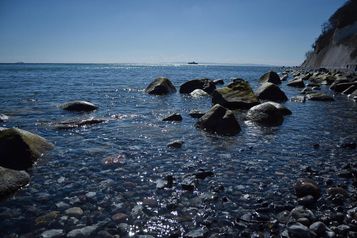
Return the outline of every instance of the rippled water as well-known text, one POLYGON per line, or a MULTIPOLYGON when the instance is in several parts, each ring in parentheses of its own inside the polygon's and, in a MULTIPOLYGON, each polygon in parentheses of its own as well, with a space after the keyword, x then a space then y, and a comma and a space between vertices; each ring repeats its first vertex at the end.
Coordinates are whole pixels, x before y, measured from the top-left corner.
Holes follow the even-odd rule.
MULTIPOLYGON (((301 175, 305 166, 310 166, 316 170, 327 169, 356 157, 356 150, 342 150, 336 146, 346 137, 357 138, 357 104, 338 94, 332 102, 284 103, 294 113, 286 118, 282 126, 271 128, 259 127, 244 120, 244 112, 236 112, 243 130, 237 136, 225 137, 208 134, 194 127, 195 120, 187 114, 192 109, 208 110, 212 104, 209 97, 196 99, 178 93, 166 96, 153 96, 145 94, 144 89, 155 77, 162 76, 170 78, 176 87, 186 81, 195 78, 224 79, 227 84, 231 78, 238 77, 248 80, 255 90, 258 85, 257 78, 272 68, 262 67, 215 66, 151 66, 104 64, 31 64, 11 65, 1 64, 0 69, 0 112, 9 116, 9 120, 0 125, 4 127, 18 127, 39 134, 55 144, 55 149, 41 159, 31 171, 32 180, 29 185, 10 199, 0 204, 0 237, 11 237, 15 234, 31 236, 37 236, 47 229, 63 229, 67 232, 79 227, 101 223, 99 230, 105 230, 125 236, 134 236, 140 234, 150 234, 154 236, 183 235, 190 231, 203 226, 205 218, 215 217, 217 221, 211 229, 216 230, 223 226, 232 226, 236 217, 253 210, 264 201, 283 204, 291 199, 293 181, 301 175), (90 117, 109 118, 106 123, 69 130, 57 130, 50 125, 54 122, 90 117), (90 101, 100 107, 96 112, 85 114, 66 112, 58 108, 58 104, 77 99, 90 101), (200 181, 194 193, 181 190, 180 183, 186 174, 196 172, 200 169, 214 171, 214 176, 200 181), (58 206, 60 202, 83 209, 84 213, 77 221, 63 218, 66 207, 58 206), (173 189, 156 189, 156 180, 172 173, 175 179, 173 189), (161 122, 162 117, 174 112, 180 112, 184 120, 179 123, 161 122), (118 155, 125 158, 115 167, 103 164, 103 159, 118 155), (120 212, 128 215, 128 219, 119 222, 129 225, 125 228, 117 222, 111 221, 111 216, 120 212), (185 141, 183 147, 177 150, 167 148, 167 142, 177 139, 185 141), (54 211, 59 211, 58 216, 42 223, 35 219, 54 211), (312 145, 320 143, 320 148, 316 150, 312 145), (95 192, 93 197, 87 192, 95 192)), ((298 94, 298 89, 286 87, 283 83, 282 88, 289 98, 298 94)))

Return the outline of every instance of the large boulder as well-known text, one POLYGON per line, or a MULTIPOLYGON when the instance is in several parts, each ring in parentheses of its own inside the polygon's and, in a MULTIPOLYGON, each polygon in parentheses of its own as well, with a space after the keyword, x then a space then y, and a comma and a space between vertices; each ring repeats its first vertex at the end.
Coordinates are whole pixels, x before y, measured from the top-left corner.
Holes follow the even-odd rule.
POLYGON ((235 79, 234 81, 225 87, 217 89, 213 92, 212 97, 212 104, 219 104, 229 109, 248 109, 258 104, 259 100, 254 93, 248 82, 242 79, 235 79))
POLYGON ((287 96, 285 94, 276 84, 268 82, 267 82, 265 83, 264 83, 259 87, 255 93, 255 94, 259 99, 264 100, 269 100, 273 101, 280 102, 288 100, 287 96))
POLYGON ((267 102, 260 104, 253 107, 248 110, 247 115, 247 119, 258 124, 265 126, 277 126, 282 124, 284 118, 283 117, 283 113, 276 107, 272 104, 268 102, 267 102))
POLYGON ((279 76, 276 72, 272 71, 270 71, 266 73, 260 77, 260 82, 264 83, 267 82, 275 84, 281 84, 281 80, 279 76))
POLYGON ((342 92, 352 86, 357 86, 357 82, 347 82, 340 80, 342 81, 335 81, 330 87, 330 89, 335 91, 336 92, 342 92))
POLYGON ((204 78, 205 79, 196 79, 188 81, 181 85, 180 88, 179 92, 183 94, 189 94, 195 90, 197 89, 201 89, 210 94, 216 89, 215 83, 212 80, 204 78))
POLYGON ((302 78, 296 78, 292 80, 287 83, 287 85, 293 87, 304 88, 305 86, 304 82, 302 78))
POLYGON ((61 105, 59 106, 64 110, 70 111, 83 112, 89 112, 97 109, 98 107, 92 103, 91 102, 83 101, 72 101, 61 105))
POLYGON ((19 170, 23 170, 31 167, 36 160, 40 157, 47 151, 53 148, 52 144, 42 137, 24 130, 16 128, 11 128, 9 129, 0 130, 0 166, 12 169, 19 170))
POLYGON ((168 78, 160 77, 159 77, 149 84, 147 88, 145 90, 148 94, 159 95, 163 95, 176 92, 176 88, 168 78))
POLYGON ((334 101, 334 98, 333 97, 323 93, 311 92, 313 93, 308 93, 306 96, 307 99, 313 101, 334 101))
POLYGON ((241 128, 232 111, 225 108, 218 104, 216 104, 196 122, 196 127, 206 130, 207 132, 214 133, 222 135, 232 136, 240 132, 241 128))
POLYGON ((19 171, 5 168, 0 166, 0 199, 2 199, 10 195, 22 187, 29 183, 30 179, 30 178, 29 174, 24 171, 19 171))
POLYGON ((276 107, 284 116, 286 115, 290 115, 292 114, 291 110, 290 110, 282 104, 275 102, 269 101, 266 103, 269 103, 276 107))

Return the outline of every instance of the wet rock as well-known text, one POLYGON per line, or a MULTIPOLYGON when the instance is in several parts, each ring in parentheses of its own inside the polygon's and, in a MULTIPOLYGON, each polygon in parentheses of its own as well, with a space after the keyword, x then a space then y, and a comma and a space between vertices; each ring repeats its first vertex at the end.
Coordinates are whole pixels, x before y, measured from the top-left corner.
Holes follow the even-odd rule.
POLYGON ((88 198, 91 199, 95 197, 96 197, 97 193, 95 192, 88 192, 84 195, 88 198))
POLYGON ((57 129, 70 129, 74 128, 90 126, 108 121, 106 119, 92 118, 88 118, 90 119, 76 120, 66 121, 55 123, 52 125, 57 129))
MULTIPOLYGON (((357 85, 353 85, 347 88, 347 89, 342 92, 342 94, 348 95, 352 93, 357 90, 357 85)), ((1 119, 1 114, 0 116, 0 121, 1 119)))
POLYGON ((255 93, 258 98, 262 100, 268 100, 273 101, 280 102, 288 100, 288 99, 284 92, 277 86, 275 84, 266 82, 259 87, 255 93))
POLYGON ((334 98, 333 97, 323 93, 308 93, 306 96, 306 97, 308 100, 317 101, 334 101, 334 98))
POLYGON ((291 97, 291 100, 292 102, 305 103, 306 98, 307 97, 303 96, 298 95, 298 96, 291 97))
POLYGON ((294 79, 288 82, 287 85, 288 86, 302 88, 306 87, 305 86, 304 82, 302 78, 298 78, 294 79))
POLYGON ((316 202, 315 198, 311 195, 306 195, 308 196, 300 197, 298 200, 298 204, 301 205, 308 207, 313 206, 316 202))
POLYGON ((181 148, 184 142, 181 140, 177 140, 173 141, 167 144, 167 147, 174 148, 181 148))
POLYGON ((92 103, 91 102, 83 101, 71 101, 73 102, 68 102, 64 104, 60 105, 60 109, 61 107, 63 110, 79 112, 88 112, 96 110, 98 107, 92 103))
POLYGON ((0 114, 0 122, 3 122, 9 119, 9 117, 8 116, 4 114, 0 114))
POLYGON ((53 148, 53 145, 46 140, 38 135, 31 133, 27 131, 16 128, 12 128, 8 129, 0 130, 0 166, 12 169, 19 170, 23 170, 31 167, 36 160, 49 150, 53 148))
POLYGON ((294 186, 296 196, 299 198, 302 197, 309 195, 311 195, 317 200, 320 196, 320 189, 318 185, 312 180, 307 178, 302 178, 298 179, 294 186))
POLYGON ((288 225, 288 229, 287 227, 288 233, 290 238, 310 238, 314 237, 314 236, 309 229, 309 228, 301 224, 296 222, 297 223, 292 223, 288 225))
POLYGON ((330 89, 335 91, 336 92, 342 92, 352 86, 357 86, 357 82, 351 82, 338 80, 334 82, 330 87, 330 89))
POLYGON ((194 173, 195 177, 199 179, 206 179, 204 178, 212 176, 215 174, 211 171, 207 171, 204 170, 194 173))
POLYGON ((290 115, 292 114, 291 110, 290 110, 282 104, 275 102, 274 102, 269 101, 265 103, 269 103, 276 107, 284 116, 286 115, 290 115))
POLYGON ((265 126, 277 126, 282 124, 283 122, 283 114, 273 105, 267 102, 267 103, 260 104, 251 108, 248 112, 246 118, 251 121, 259 124, 265 126))
POLYGON ((302 89, 300 93, 302 94, 306 94, 314 92, 313 91, 313 89, 309 87, 304 87, 306 88, 302 89))
POLYGON ((92 226, 88 226, 70 231, 67 235, 67 237, 72 238, 84 237, 88 237, 94 234, 94 232, 98 229, 98 225, 90 225, 92 226))
POLYGON ((156 180, 156 188, 161 189, 166 188, 164 187, 171 188, 173 185, 174 179, 172 175, 167 175, 165 178, 156 180))
POLYGON ((118 154, 120 155, 110 156, 106 158, 102 161, 103 165, 108 166, 119 166, 124 164, 126 159, 126 156, 122 154, 118 154))
POLYGON ((128 215, 124 213, 117 213, 112 216, 112 220, 119 223, 122 222, 128 218, 128 215))
POLYGON ((20 171, 4 168, 0 166, 0 199, 2 199, 10 195, 22 187, 29 183, 30 179, 30 178, 29 174, 24 171, 20 171))
POLYGON ((286 81, 288 79, 289 75, 286 74, 281 76, 281 81, 286 81))
POLYGON ((190 97, 191 96, 195 98, 204 97, 204 96, 208 96, 210 95, 203 90, 201 89, 196 89, 190 93, 190 97))
POLYGON ((187 176, 182 180, 181 185, 181 186, 183 190, 192 191, 195 189, 196 185, 196 180, 194 176, 187 176))
POLYGON ((212 104, 219 104, 226 108, 231 109, 248 109, 258 104, 259 103, 258 99, 255 95, 248 82, 242 79, 236 79, 231 83, 225 87, 217 89, 212 93, 212 104))
POLYGON ((202 238, 206 237, 207 233, 208 233, 208 229, 206 228, 199 228, 194 230, 193 230, 189 232, 184 235, 185 238, 202 238))
POLYGON ((168 116, 161 120, 164 121, 182 121, 182 116, 178 113, 174 113, 168 116))
POLYGON ((35 219, 35 224, 38 225, 46 224, 51 222, 55 220, 59 217, 60 212, 58 211, 52 211, 44 215, 40 216, 35 219))
POLYGON ((325 234, 328 229, 324 223, 320 221, 317 221, 310 225, 309 229, 319 236, 321 237, 325 235, 325 234))
POLYGON ((228 110, 220 105, 216 104, 206 113, 197 121, 196 126, 197 127, 211 133, 216 133, 222 135, 232 136, 240 132, 241 128, 232 111, 228 110))
POLYGON ((52 230, 48 230, 41 233, 40 238, 60 238, 64 236, 64 233, 62 229, 50 229, 52 230))
POLYGON ((225 84, 224 83, 224 80, 222 79, 216 79, 218 80, 213 80, 213 83, 216 85, 220 84, 221 85, 225 84))
POLYGON ((159 77, 149 84, 147 88, 145 90, 148 94, 159 95, 163 95, 176 92, 176 88, 168 78, 160 77, 159 77))
POLYGON ((151 198, 145 198, 142 200, 142 204, 143 206, 156 207, 158 206, 158 204, 156 200, 151 198))
POLYGON ((194 118, 198 118, 202 117, 205 113, 206 112, 202 112, 198 110, 193 109, 195 110, 191 110, 189 113, 190 116, 194 118))
POLYGON ((74 207, 70 208, 66 210, 65 209, 65 214, 70 216, 74 216, 78 217, 82 215, 83 214, 83 210, 79 207, 74 207))
POLYGON ((181 85, 180 88, 179 92, 183 94, 189 94, 195 90, 196 89, 201 89, 207 93, 210 94, 216 89, 216 87, 212 80, 210 80, 205 78, 203 79, 196 79, 188 81, 181 85))
POLYGON ((270 71, 266 73, 260 77, 260 82, 264 83, 268 82, 274 84, 281 84, 281 81, 279 76, 276 72, 272 71, 270 71))
POLYGON ((310 210, 301 206, 299 206, 291 210, 290 215, 290 217, 296 220, 301 218, 305 218, 309 219, 310 222, 313 222, 316 218, 313 212, 310 210))

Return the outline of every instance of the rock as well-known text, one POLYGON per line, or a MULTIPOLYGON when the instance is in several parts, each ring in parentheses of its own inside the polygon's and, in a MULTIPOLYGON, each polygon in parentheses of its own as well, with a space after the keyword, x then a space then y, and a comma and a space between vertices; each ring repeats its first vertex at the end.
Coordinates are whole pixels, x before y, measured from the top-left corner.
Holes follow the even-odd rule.
POLYGON ((288 229, 287 227, 288 233, 290 238, 310 238, 314 237, 312 233, 310 232, 309 228, 305 226, 300 223, 296 222, 297 223, 288 224, 288 229))
POLYGON ((291 96, 291 100, 292 102, 305 103, 306 97, 304 96, 298 96, 300 95, 292 97, 291 96))
POLYGON ((305 87, 303 90, 302 89, 300 93, 302 94, 306 94, 314 92, 313 91, 313 89, 309 87, 305 87))
POLYGON ((201 170, 201 171, 194 173, 195 177, 199 179, 206 179, 204 178, 212 176, 215 174, 211 171, 209 171, 201 170))
POLYGON ((195 98, 197 98, 205 96, 209 96, 210 95, 203 90, 201 89, 196 89, 190 93, 190 97, 191 96, 195 98))
POLYGON ((334 82, 330 87, 330 89, 335 91, 336 92, 342 92, 352 86, 357 86, 357 82, 353 82, 343 81, 342 82, 338 80, 334 82))
POLYGON ((9 117, 8 116, 4 114, 0 114, 0 122, 3 122, 9 119, 9 117))
POLYGON ((206 112, 202 112, 198 110, 193 109, 195 110, 191 110, 189 113, 190 116, 194 118, 198 118, 202 117, 205 113, 206 112))
POLYGON ((174 148, 181 148, 184 142, 180 140, 176 140, 174 141, 173 141, 168 144, 167 143, 167 147, 174 148))
POLYGON ((216 104, 206 113, 197 121, 196 126, 197 127, 211 133, 216 133, 221 135, 225 135, 232 136, 240 132, 241 129, 239 124, 234 115, 233 112, 225 108, 220 105, 216 104))
MULTIPOLYGON (((348 95, 352 93, 357 90, 357 85, 353 85, 347 88, 347 89, 342 92, 342 94, 348 95)), ((0 116, 0 122, 1 120, 1 114, 0 116)))
POLYGON ((306 97, 308 100, 317 101, 334 101, 334 98, 330 96, 323 93, 308 93, 306 96, 306 97))
POLYGON ((70 121, 66 121, 55 123, 52 125, 57 129, 69 129, 81 127, 84 127, 101 123, 108 121, 106 119, 102 119, 88 118, 90 119, 78 120, 70 121))
POLYGON ((0 130, 0 166, 12 169, 18 170, 22 170, 30 168, 36 160, 49 150, 53 148, 53 145, 43 138, 38 135, 31 133, 27 131, 16 128, 12 128, 8 129, 0 130))
POLYGON ((307 195, 307 196, 302 197, 298 199, 298 204, 301 205, 308 207, 309 207, 315 204, 316 202, 315 198, 311 195, 307 195))
POLYGON ((80 238, 84 237, 88 237, 92 235, 98 228, 98 226, 96 225, 91 225, 93 226, 88 226, 70 231, 67 235, 67 237, 71 238, 75 238, 80 237, 80 238))
POLYGON ((309 229, 319 236, 322 237, 324 236, 327 230, 328 230, 326 226, 323 222, 319 221, 317 221, 310 225, 309 229))
POLYGON ((220 84, 221 85, 225 84, 224 83, 224 80, 222 79, 216 79, 218 80, 213 80, 213 83, 216 85, 220 84))
POLYGON ((195 90, 196 89, 201 89, 205 91, 206 93, 211 94, 216 88, 216 87, 212 80, 210 80, 205 78, 203 79, 196 79, 188 81, 181 85, 180 88, 179 92, 183 94, 189 94, 195 90))
POLYGON ((269 101, 265 103, 269 103, 276 107, 284 116, 286 115, 290 115, 292 114, 291 110, 290 110, 282 104, 275 102, 274 102, 269 101))
POLYGON ((288 82, 287 85, 293 87, 304 88, 305 86, 304 82, 302 78, 297 78, 295 79, 294 79, 288 82))
POLYGON ((189 238, 202 238, 206 237, 207 232, 208 234, 208 229, 206 228, 199 228, 194 230, 193 230, 185 234, 184 237, 189 238))
POLYGON ((19 171, 0 167, 0 199, 2 199, 10 195, 22 187, 29 183, 30 179, 30 178, 29 174, 24 171, 19 171))
POLYGON ((40 238, 57 238, 64 237, 64 233, 62 229, 50 229, 52 230, 47 230, 41 233, 40 238))
POLYGON ((89 112, 97 109, 98 107, 92 103, 91 102, 83 101, 74 101, 70 102, 60 105, 60 109, 61 108, 64 110, 70 111, 83 112, 89 112))
POLYGON ((171 188, 173 185, 174 179, 172 175, 167 175, 164 179, 160 179, 156 180, 156 188, 161 189, 166 188, 164 187, 171 188))
POLYGON ((248 82, 242 79, 236 79, 231 83, 225 87, 217 89, 212 93, 212 104, 219 104, 229 109, 248 109, 258 104, 259 103, 258 99, 255 95, 248 82))
POLYGON ((260 77, 260 82, 264 83, 267 82, 274 84, 281 84, 281 81, 279 76, 276 72, 272 71, 270 71, 266 73, 260 77))
POLYGON ((35 224, 37 225, 41 225, 49 223, 55 220, 59 217, 60 212, 58 211, 52 211, 46 214, 36 218, 35 220, 35 224))
POLYGON ((287 80, 289 76, 286 74, 284 75, 282 75, 280 80, 282 81, 286 81, 287 80))
POLYGON ((124 213, 117 213, 112 216, 112 220, 119 223, 122 222, 128 218, 128 215, 124 213))
POLYGON ((70 216, 74 216, 78 217, 82 215, 83 214, 83 210, 79 207, 74 207, 70 208, 66 210, 65 209, 65 214, 70 216))
POLYGON ((295 193, 298 198, 308 196, 306 195, 311 195, 317 200, 320 196, 320 189, 318 185, 312 180, 307 178, 301 178, 299 179, 298 179, 294 186, 295 192, 295 193))
POLYGON ((268 102, 265 103, 261 104, 260 104, 249 109, 246 118, 251 121, 259 124, 265 126, 277 126, 282 124, 283 120, 283 115, 280 110, 278 110, 275 106, 268 102))
POLYGON ((305 218, 309 219, 310 222, 313 222, 316 218, 312 211, 301 206, 298 206, 291 210, 290 215, 290 217, 296 220, 300 219, 301 218, 305 218))
POLYGON ((176 88, 168 78, 160 77, 159 77, 149 84, 147 88, 145 90, 148 94, 159 95, 163 95, 176 92, 176 88))
POLYGON ((190 175, 188 176, 187 176, 182 180, 181 185, 181 186, 183 190, 192 191, 195 189, 196 185, 196 180, 194 176, 190 175))
POLYGON ((120 155, 110 156, 108 157, 103 160, 102 163, 107 166, 118 166, 123 165, 126 159, 126 156, 122 154, 118 154, 120 155))
POLYGON ((265 83, 264 83, 259 87, 255 93, 255 94, 259 99, 264 100, 268 100, 273 101, 280 102, 288 100, 287 96, 285 94, 279 87, 272 83, 267 82, 265 83))
POLYGON ((163 119, 161 120, 164 121, 182 121, 183 118, 182 117, 179 113, 174 113, 172 114, 171 114, 163 119))

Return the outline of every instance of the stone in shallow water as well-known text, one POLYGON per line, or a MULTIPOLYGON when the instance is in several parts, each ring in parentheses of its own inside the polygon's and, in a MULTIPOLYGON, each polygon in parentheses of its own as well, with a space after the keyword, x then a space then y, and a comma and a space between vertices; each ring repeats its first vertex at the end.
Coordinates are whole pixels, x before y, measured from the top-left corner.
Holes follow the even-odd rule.
POLYGON ((92 103, 91 102, 83 101, 74 101, 70 102, 60 105, 60 109, 61 108, 64 110, 70 111, 83 112, 89 112, 97 109, 98 107, 92 103))
POLYGON ((202 117, 205 113, 206 112, 202 112, 198 110, 194 109, 190 111, 189 114, 190 116, 194 118, 198 118, 202 117))
POLYGON ((68 208, 70 209, 65 210, 65 214, 67 215, 74 216, 81 216, 83 214, 83 210, 79 207, 71 207, 73 208, 68 208))
POLYGON ((117 213, 112 216, 112 220, 117 222, 121 222, 127 219, 128 217, 128 215, 124 213, 117 213))
POLYGON ((41 233, 40 238, 59 238, 64 236, 64 233, 62 229, 50 229, 52 230, 43 231, 45 232, 41 233))
POLYGON ((208 96, 210 95, 203 90, 201 89, 196 89, 190 93, 190 96, 194 97, 192 98, 197 98, 207 96, 208 96))
POLYGON ((73 238, 82 237, 88 237, 92 235, 98 228, 98 225, 91 225, 93 226, 88 226, 70 231, 67 235, 67 237, 73 238))
POLYGON ((176 92, 176 88, 168 78, 161 77, 156 79, 151 83, 148 86, 145 90, 148 94, 159 95, 163 95, 176 92))
POLYGON ((4 114, 0 114, 0 122, 3 122, 9 119, 9 117, 8 116, 4 114))
POLYGON ((318 185, 312 180, 307 178, 301 178, 299 179, 298 179, 294 186, 295 192, 297 197, 303 197, 308 195, 312 195, 315 199, 318 199, 320 196, 320 189, 318 185))
POLYGON ((314 237, 309 228, 305 226, 300 223, 293 223, 287 226, 289 227, 287 228, 288 232, 290 238, 310 238, 314 237))
POLYGON ((288 99, 284 92, 277 86, 275 84, 271 83, 264 83, 257 89, 255 93, 258 98, 262 100, 267 100, 279 102, 287 101, 288 99))
POLYGON ((206 237, 207 233, 208 233, 208 229, 206 228, 200 228, 193 230, 187 233, 186 233, 184 237, 191 238, 202 238, 206 237))
POLYGON ((162 119, 162 121, 182 121, 182 116, 178 113, 175 113, 171 114, 168 116, 162 119))
POLYGON ((0 199, 1 199, 11 194, 19 189, 29 183, 30 179, 30 178, 29 174, 24 171, 20 171, 9 169, 4 168, 0 166, 0 199))
POLYGON ((278 126, 282 124, 284 119, 282 112, 272 104, 268 102, 262 104, 260 104, 249 109, 248 113, 247 114, 247 119, 255 123, 265 126, 278 126))
POLYGON ((275 84, 281 84, 281 80, 279 76, 276 72, 272 71, 270 71, 266 73, 260 77, 260 82, 264 83, 267 82, 275 84))
POLYGON ((173 141, 167 144, 167 147, 174 148, 181 148, 184 142, 181 140, 177 140, 173 141))

